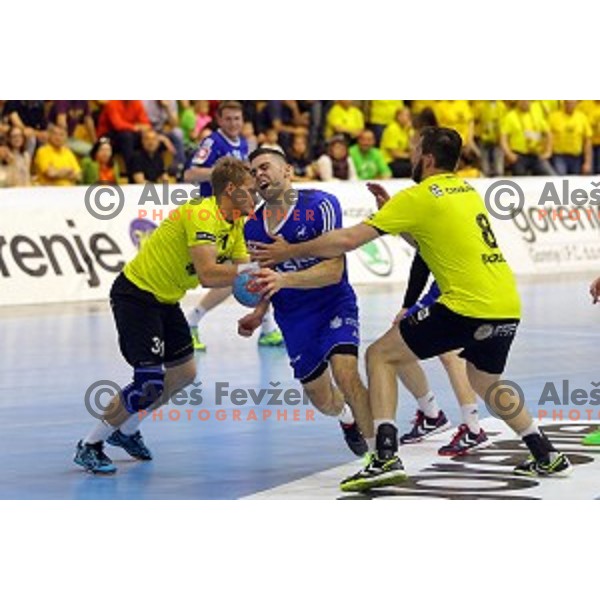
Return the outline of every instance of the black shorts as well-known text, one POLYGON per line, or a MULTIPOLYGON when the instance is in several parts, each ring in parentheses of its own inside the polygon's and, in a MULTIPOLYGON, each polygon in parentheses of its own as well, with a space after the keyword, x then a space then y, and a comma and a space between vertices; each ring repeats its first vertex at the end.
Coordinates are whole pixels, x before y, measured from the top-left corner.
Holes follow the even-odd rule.
POLYGON ((121 273, 114 282, 110 294, 110 301, 118 333, 120 349, 126 361, 134 367, 140 367, 164 364, 169 367, 186 362, 193 354, 193 346, 189 326, 179 304, 167 304, 159 302, 151 293, 142 290, 131 282, 121 273))
POLYGON ((431 358, 452 350, 464 348, 460 355, 480 370, 492 374, 501 374, 504 370, 510 348, 515 336, 519 321, 518 319, 484 319, 462 316, 452 311, 439 302, 435 302, 432 306, 425 308, 408 318, 401 320, 399 326, 402 337, 412 351, 421 359, 431 358))

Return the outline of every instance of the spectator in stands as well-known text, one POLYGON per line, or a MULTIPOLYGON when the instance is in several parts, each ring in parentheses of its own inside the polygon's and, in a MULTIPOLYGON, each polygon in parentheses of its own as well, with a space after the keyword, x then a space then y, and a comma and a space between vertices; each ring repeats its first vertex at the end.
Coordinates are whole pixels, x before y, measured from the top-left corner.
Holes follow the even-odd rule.
MULTIPOLYGON (((301 134, 308 135, 310 123, 310 112, 301 112, 297 100, 289 101, 273 100, 266 103, 257 117, 261 128, 261 132, 266 132, 273 129, 277 135, 276 142, 288 152, 294 135, 301 134)), ((264 141, 271 144, 272 142, 265 139, 264 141)))
POLYGON ((351 100, 337 100, 327 114, 326 121, 326 130, 325 135, 328 139, 337 134, 344 134, 349 140, 354 141, 365 127, 365 123, 363 114, 361 110, 353 105, 351 100))
POLYGON ((376 141, 376 145, 380 147, 383 133, 386 127, 395 121, 398 111, 404 107, 404 102, 401 100, 371 100, 369 114, 370 115, 368 128, 375 134, 376 141))
POLYGON ((253 124, 249 121, 245 121, 243 125, 242 130, 241 136, 247 141, 248 147, 248 154, 252 153, 258 146, 258 139, 255 133, 253 124))
POLYGON ((197 143, 212 133, 210 126, 214 121, 210 113, 209 101, 205 100, 195 100, 189 105, 182 110, 180 116, 180 124, 184 137, 184 144, 187 149, 194 148, 197 143))
POLYGON ((308 146, 308 139, 306 135, 298 134, 293 137, 292 145, 288 154, 288 162, 293 168, 294 172, 293 177, 293 181, 310 181, 315 179, 315 174, 308 146))
POLYGON ((474 141, 474 116, 468 100, 443 100, 436 103, 434 109, 439 126, 453 128, 460 134, 463 143, 463 147, 469 149, 469 151, 478 155, 480 152, 474 141))
POLYGON ((357 180, 356 170, 353 163, 348 154, 348 147, 345 135, 340 134, 335 136, 328 141, 327 153, 322 155, 317 162, 317 168, 319 177, 321 181, 343 180, 357 180))
POLYGON ((186 159, 185 154, 183 132, 179 125, 179 118, 177 105, 177 101, 173 100, 143 100, 145 110, 153 129, 157 132, 168 151, 173 155, 173 160, 168 170, 169 173, 179 179, 183 171, 186 159))
POLYGON ((39 184, 53 186, 66 186, 73 185, 81 179, 81 170, 77 159, 72 151, 66 146, 67 132, 65 128, 51 123, 48 128, 48 143, 40 147, 36 153, 34 162, 39 184))
POLYGON ((479 156, 469 148, 463 148, 461 152, 457 168, 457 175, 464 178, 476 178, 481 177, 480 160, 479 156))
POLYGON ((553 154, 551 159, 552 165, 558 175, 571 175, 590 174, 592 170, 592 130, 586 115, 577 108, 578 101, 572 100, 564 100, 561 108, 551 113, 549 119, 549 124, 553 142, 553 154))
POLYGON ((578 107, 578 108, 586 114, 592 130, 592 170, 594 174, 600 174, 600 100, 583 100, 578 107))
POLYGON ((68 138, 67 145, 77 156, 87 156, 96 140, 96 134, 94 121, 91 114, 89 101, 85 100, 57 100, 53 102, 49 112, 49 121, 63 127, 67 130, 68 138))
POLYGON ((474 106, 475 126, 476 134, 479 140, 479 144, 481 156, 481 163, 484 174, 489 177, 494 177, 503 175, 504 171, 504 157, 500 143, 500 134, 502 121, 507 112, 507 107, 504 101, 500 100, 493 100, 489 101, 477 101, 474 106))
POLYGON ((110 139, 106 137, 102 137, 97 140, 90 152, 90 156, 83 159, 82 163, 83 183, 87 185, 99 183, 105 183, 118 184, 120 175, 118 165, 114 160, 113 151, 110 139))
POLYGON ((114 151, 120 153, 123 157, 126 167, 129 173, 132 158, 135 151, 139 146, 141 132, 152 128, 141 100, 110 100, 105 105, 98 120, 97 134, 102 137, 106 136, 110 138, 114 151))
POLYGON ((48 123, 45 114, 45 106, 43 100, 10 100, 5 102, 3 113, 7 118, 10 125, 14 125, 19 126, 24 129, 27 140, 27 148, 31 155, 32 155, 38 145, 46 143, 48 139, 47 127, 48 123))
POLYGON ((158 183, 169 180, 165 167, 161 146, 161 142, 158 133, 151 129, 142 132, 142 148, 138 151, 134 153, 131 163, 131 170, 129 174, 130 182, 141 184, 148 182, 158 183))
POLYGON ((394 177, 399 178, 406 178, 411 176, 412 170, 410 159, 410 143, 413 132, 410 112, 406 107, 402 107, 397 110, 394 120, 384 130, 381 141, 381 153, 384 160, 390 169, 394 177))
POLYGON ((391 172, 382 155, 380 150, 375 147, 375 137, 372 131, 366 129, 358 135, 357 144, 350 147, 349 153, 353 163, 359 179, 363 180, 380 179, 387 179, 391 177, 391 172))
POLYGON ((10 185, 10 171, 9 173, 10 152, 6 138, 5 133, 0 131, 0 188, 9 187, 10 185))
POLYGON ((519 100, 513 109, 508 112, 502 121, 500 139, 506 162, 514 176, 533 175, 556 175, 548 160, 552 153, 552 140, 548 123, 540 111, 531 111, 531 100, 519 100))
POLYGON ((26 147, 26 136, 23 128, 18 126, 14 126, 9 130, 7 138, 9 151, 9 185, 17 187, 27 187, 31 185, 31 156, 26 147))

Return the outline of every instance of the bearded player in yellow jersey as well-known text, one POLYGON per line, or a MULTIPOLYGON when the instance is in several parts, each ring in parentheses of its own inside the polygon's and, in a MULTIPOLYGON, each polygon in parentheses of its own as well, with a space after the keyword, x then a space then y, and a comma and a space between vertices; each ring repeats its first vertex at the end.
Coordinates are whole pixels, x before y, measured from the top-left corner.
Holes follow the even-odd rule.
POLYGON ((196 372, 191 334, 179 302, 187 291, 201 285, 208 288, 230 287, 239 272, 249 268, 243 230, 245 218, 254 208, 253 188, 254 182, 247 165, 231 156, 218 161, 211 176, 214 197, 200 200, 190 200, 163 222, 141 247, 135 258, 127 264, 115 281, 110 292, 111 306, 117 327, 121 352, 133 369, 132 381, 114 397, 101 418, 85 438, 78 443, 74 461, 92 473, 114 473, 116 468, 103 450, 104 441, 121 447, 136 459, 150 460, 152 456, 139 433, 140 417, 167 402, 172 395, 194 381, 196 372))
MULTIPOLYGON (((514 277, 499 248, 482 198, 470 185, 454 173, 462 145, 461 137, 453 128, 429 127, 420 131, 411 148, 412 177, 417 184, 396 194, 371 218, 353 227, 332 231, 307 242, 288 244, 279 239, 270 244, 259 244, 252 256, 265 266, 293 258, 316 256, 326 258, 342 255, 384 234, 402 234, 415 244, 439 285, 441 296, 432 306, 407 319, 402 320, 368 348, 366 356, 370 401, 376 433, 376 449, 365 468, 342 482, 342 491, 360 491, 399 483, 407 477, 398 454, 398 433, 395 421, 397 406, 397 375, 414 368, 415 362, 461 348, 461 356, 466 359, 469 382, 477 394, 488 403, 490 410, 501 418, 515 401, 506 389, 490 394, 501 377, 520 319, 520 301, 514 277)), ((524 406, 516 415, 506 416, 505 421, 524 440, 532 455, 514 469, 516 474, 531 476, 566 475, 572 468, 566 456, 557 451, 533 421, 524 406)))

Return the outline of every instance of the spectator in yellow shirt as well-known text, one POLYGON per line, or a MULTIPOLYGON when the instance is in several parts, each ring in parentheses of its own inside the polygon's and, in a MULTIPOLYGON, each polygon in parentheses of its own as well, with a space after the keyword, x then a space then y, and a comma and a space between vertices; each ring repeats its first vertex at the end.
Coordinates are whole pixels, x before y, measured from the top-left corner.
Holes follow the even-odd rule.
POLYGON ((474 106, 475 128, 475 134, 479 141, 479 145, 481 154, 481 166, 485 175, 489 177, 495 177, 504 175, 504 156, 500 144, 500 137, 501 123, 507 111, 504 101, 500 100, 477 101, 474 106))
POLYGON ((586 114, 592 130, 592 152, 593 160, 592 169, 594 174, 600 174, 600 100, 583 100, 578 107, 578 108, 586 114))
POLYGON ((399 108, 396 113, 395 120, 386 127, 383 133, 380 146, 382 155, 392 172, 393 177, 400 178, 410 177, 412 172, 410 160, 410 143, 413 131, 412 127, 410 111, 406 108, 399 108))
POLYGON ((592 167, 592 145, 591 141, 592 131, 586 115, 577 108, 578 101, 570 100, 564 100, 562 108, 550 114, 549 123, 553 141, 553 149, 552 164, 558 175, 569 175, 590 174, 592 167))
POLYGON ((556 175, 548 160, 552 153, 552 140, 548 123, 540 111, 531 109, 531 100, 519 100, 513 109, 508 112, 502 120, 500 140, 506 163, 514 176, 533 175, 556 175))
POLYGON ((326 138, 328 139, 337 134, 343 134, 354 141, 365 127, 365 123, 363 114, 361 110, 352 104, 352 100, 337 100, 332 108, 328 112, 326 120, 326 138))
POLYGON ((375 134, 376 140, 376 145, 380 145, 383 133, 386 127, 390 124, 394 122, 397 113, 404 105, 403 100, 373 100, 370 102, 369 119, 369 129, 375 134))
POLYGON ((67 132, 65 128, 59 125, 51 124, 48 128, 48 143, 39 148, 35 156, 35 165, 39 185, 58 186, 66 186, 73 185, 81 179, 81 169, 75 156, 71 150, 66 146, 67 136, 67 132))
POLYGON ((439 126, 455 129, 461 136, 463 143, 463 148, 467 148, 479 156, 479 150, 475 144, 474 139, 474 117, 473 112, 467 100, 443 100, 436 104, 434 110, 439 126))

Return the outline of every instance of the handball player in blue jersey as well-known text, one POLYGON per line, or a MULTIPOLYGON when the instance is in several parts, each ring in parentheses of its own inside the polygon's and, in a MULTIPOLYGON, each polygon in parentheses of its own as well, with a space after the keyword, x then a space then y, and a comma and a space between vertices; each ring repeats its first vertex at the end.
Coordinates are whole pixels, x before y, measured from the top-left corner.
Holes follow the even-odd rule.
MULTIPOLYGON (((273 307, 275 319, 283 335, 295 378, 299 380, 312 403, 323 414, 338 417, 348 446, 357 455, 363 455, 373 443, 373 422, 368 402, 368 393, 358 373, 359 328, 357 298, 348 281, 345 257, 332 259, 310 258, 286 261, 270 269, 260 269, 256 280, 263 286, 265 298, 253 312, 239 320, 239 334, 249 336, 260 323, 270 300, 273 307)), ((256 242, 269 243, 278 235, 292 243, 312 239, 328 231, 342 227, 342 215, 339 203, 335 196, 319 190, 293 190, 291 186, 292 169, 282 152, 272 148, 259 148, 250 155, 250 164, 256 187, 264 202, 246 221, 244 233, 249 250, 256 242)))
MULTIPOLYGON (((210 180, 214 166, 219 159, 226 156, 230 156, 246 162, 248 158, 248 143, 241 133, 243 126, 243 107, 241 103, 236 101, 224 101, 219 104, 217 111, 217 119, 218 129, 202 140, 194 151, 187 164, 184 174, 184 180, 189 183, 199 184, 201 197, 206 198, 213 196, 210 180)), ((201 341, 198 326, 202 318, 211 310, 217 306, 231 295, 231 287, 213 289, 206 293, 195 308, 188 313, 187 317, 191 332, 195 351, 206 351, 206 345, 201 341)), ((271 311, 267 311, 261 325, 261 334, 258 341, 259 346, 279 346, 283 345, 283 339, 274 322, 271 311)))

